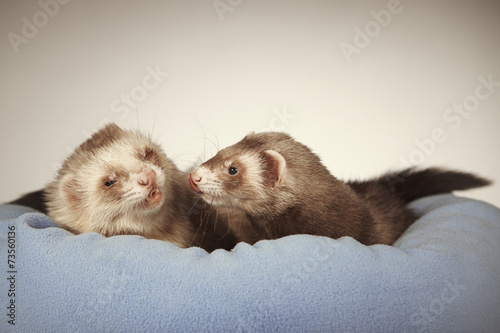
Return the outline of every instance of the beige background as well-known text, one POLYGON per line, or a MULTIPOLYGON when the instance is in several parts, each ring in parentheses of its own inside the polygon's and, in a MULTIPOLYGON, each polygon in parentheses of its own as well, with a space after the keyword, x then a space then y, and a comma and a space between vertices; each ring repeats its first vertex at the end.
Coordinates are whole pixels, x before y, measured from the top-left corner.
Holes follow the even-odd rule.
MULTIPOLYGON (((10 200, 25 192, 40 188, 51 179, 64 157, 104 122, 113 121, 126 128, 140 128, 157 139, 180 168, 186 169, 213 155, 216 150, 236 142, 248 132, 269 129, 285 130, 317 152, 332 173, 343 179, 372 176, 411 163, 422 166, 441 165, 475 172, 500 182, 499 132, 500 116, 500 1, 260 1, 238 0, 202 1, 42 1, 2 1, 0 5, 0 157, 0 202, 10 200), (479 78, 495 82, 486 87, 479 78), (462 115, 456 112, 463 105, 462 115)), ((500 206, 500 186, 463 193, 500 206)))

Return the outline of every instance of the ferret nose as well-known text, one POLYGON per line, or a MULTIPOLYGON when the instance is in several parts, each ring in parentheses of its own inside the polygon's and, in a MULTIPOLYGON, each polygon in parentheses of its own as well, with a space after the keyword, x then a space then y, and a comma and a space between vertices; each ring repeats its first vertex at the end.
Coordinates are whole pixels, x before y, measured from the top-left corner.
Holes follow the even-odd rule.
POLYGON ((204 179, 203 174, 200 170, 199 168, 192 172, 190 176, 193 181, 194 182, 200 184, 204 182, 204 179))
POLYGON ((193 182, 197 183, 202 182, 200 181, 204 178, 199 174, 198 170, 196 170, 192 173, 191 174, 191 178, 193 181, 193 182))
POLYGON ((147 170, 140 174, 137 182, 138 182, 139 185, 144 186, 154 186, 156 183, 156 174, 154 170, 147 170))
POLYGON ((204 178, 200 169, 195 169, 189 176, 189 184, 192 190, 199 193, 202 193, 198 186, 198 185, 203 184, 205 179, 204 178))

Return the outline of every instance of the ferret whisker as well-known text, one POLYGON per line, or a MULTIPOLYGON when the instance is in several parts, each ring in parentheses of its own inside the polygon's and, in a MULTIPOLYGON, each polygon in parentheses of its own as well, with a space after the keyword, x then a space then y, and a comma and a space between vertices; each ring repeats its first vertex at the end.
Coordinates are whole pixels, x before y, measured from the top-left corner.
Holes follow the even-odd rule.
POLYGON ((151 131, 151 137, 154 133, 154 131, 157 119, 158 112, 160 107, 160 103, 159 103, 156 109, 154 118, 153 123, 153 125, 151 131))
MULTIPOLYGON (((190 243, 190 246, 193 246, 195 244, 195 240, 196 240, 199 233, 201 229, 201 224, 203 223, 198 223, 198 227, 197 227, 195 232, 190 243)), ((188 220, 190 219, 188 218, 191 214, 190 213, 194 207, 195 204, 194 203, 190 210, 186 213, 188 220)), ((201 218, 201 214, 202 215, 200 211, 200 216, 201 218)))
POLYGON ((138 130, 141 131, 139 112, 138 107, 137 101, 138 100, 134 99, 135 106, 137 119, 138 130))
POLYGON ((190 214, 193 210, 201 198, 202 197, 198 197, 192 205, 190 209, 188 210, 187 215, 191 215, 190 214))
MULTIPOLYGON (((228 229, 227 233, 228 233, 232 230, 231 226, 232 226, 233 221, 231 221, 231 216, 229 213, 229 209, 226 209, 227 221, 228 229)), ((229 203, 228 208, 234 208, 230 196, 229 199, 229 203)), ((241 230, 241 221, 239 221, 238 226, 238 234, 240 234, 241 230)))
POLYGON ((192 163, 195 167, 203 163, 204 161, 204 159, 198 155, 195 156, 195 161, 191 161, 192 163))
POLYGON ((218 240, 220 241, 221 240, 229 234, 230 234, 231 230, 228 226, 228 229, 227 230, 218 240))
POLYGON ((215 138, 215 144, 212 140, 211 142, 216 149, 217 153, 220 149, 220 145, 217 134, 215 132, 208 130, 215 138))
POLYGON ((202 222, 206 221, 203 231, 203 235, 207 234, 206 233, 206 229, 208 225, 208 220, 209 219, 205 220, 205 217, 207 217, 207 215, 203 209, 201 211, 200 218, 199 223, 200 221, 200 229, 203 224, 205 224, 202 222))
POLYGON ((227 222, 229 229, 231 228, 231 224, 232 224, 231 218, 229 212, 228 208, 227 210, 226 208, 227 222))
MULTIPOLYGON (((206 141, 208 141, 212 143, 215 147, 217 151, 219 150, 218 147, 213 144, 214 143, 210 141, 207 136, 205 127, 197 120, 196 121, 203 133, 203 156, 202 160, 200 157, 201 162, 205 161, 207 159, 206 155, 207 150, 206 141)), ((210 132, 213 134, 213 133, 211 130, 210 132)))
MULTIPOLYGON (((183 162, 187 164, 188 165, 190 165, 186 168, 189 170, 191 170, 197 167, 198 163, 194 162, 190 160, 178 160, 175 162, 183 162)), ((186 173, 187 176, 190 173, 186 173)))
POLYGON ((213 228, 214 226, 213 232, 215 232, 217 228, 217 224, 219 220, 219 213, 217 207, 213 205, 208 205, 207 214, 212 215, 210 214, 215 214, 213 224, 214 224, 213 228))
MULTIPOLYGON (((229 193, 225 188, 221 187, 221 189, 227 198, 230 200, 233 198, 243 201, 244 200, 246 200, 246 198, 242 196, 240 196, 236 194, 229 193)), ((233 208, 235 207, 237 206, 233 206, 233 208)), ((231 203, 232 205, 232 202, 231 203)))
POLYGON ((170 159, 178 159, 180 157, 192 155, 192 156, 196 156, 197 155, 193 152, 181 152, 183 153, 178 153, 170 155, 171 154, 168 154, 170 159))
MULTIPOLYGON (((217 143, 212 140, 208 138, 204 138, 204 141, 207 141, 212 144, 212 145, 215 149, 215 153, 217 153, 220 149, 219 150, 218 141, 217 143)), ((204 160, 207 160, 206 154, 206 150, 205 148, 204 155, 204 160)), ((211 157, 213 157, 212 155, 211 157)))
POLYGON ((176 162, 183 162, 194 165, 192 166, 195 167, 200 163, 193 162, 191 159, 188 159, 180 158, 186 156, 186 157, 193 156, 196 160, 200 160, 199 156, 198 156, 192 152, 184 152, 186 153, 182 153, 172 154, 173 155, 168 154, 169 157, 171 161, 176 162))
POLYGON ((158 136, 155 140, 155 142, 160 142, 161 137, 162 137, 167 130, 166 127, 158 136))
POLYGON ((203 136, 203 160, 206 160, 206 134, 204 129, 202 126, 203 136))

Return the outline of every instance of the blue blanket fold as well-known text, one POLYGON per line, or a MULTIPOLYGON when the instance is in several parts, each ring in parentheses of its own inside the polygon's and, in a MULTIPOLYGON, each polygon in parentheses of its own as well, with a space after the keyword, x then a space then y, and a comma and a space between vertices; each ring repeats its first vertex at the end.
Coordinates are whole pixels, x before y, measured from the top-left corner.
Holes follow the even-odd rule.
POLYGON ((107 238, 93 232, 76 236, 58 227, 46 216, 24 207, 0 204, 0 256, 1 260, 0 297, 2 313, 0 317, 0 332, 315 332, 500 332, 500 210, 483 202, 446 195, 438 195, 417 200, 409 205, 421 216, 393 246, 379 245, 365 246, 348 237, 335 240, 311 235, 295 235, 276 240, 259 242, 253 246, 241 242, 233 251, 217 250, 210 254, 199 248, 181 249, 170 243, 133 236, 118 236, 107 238), (14 257, 8 258, 8 250, 15 250, 14 257))

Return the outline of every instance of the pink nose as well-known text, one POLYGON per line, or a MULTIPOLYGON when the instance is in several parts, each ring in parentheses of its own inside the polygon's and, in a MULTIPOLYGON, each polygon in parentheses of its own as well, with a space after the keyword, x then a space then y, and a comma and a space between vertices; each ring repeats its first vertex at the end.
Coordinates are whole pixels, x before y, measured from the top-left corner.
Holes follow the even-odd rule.
POLYGON ((139 181, 137 181, 139 185, 144 186, 148 186, 152 187, 156 185, 156 174, 154 170, 147 170, 140 174, 138 180, 139 181))
POLYGON ((192 173, 191 172, 190 176, 193 182, 198 183, 200 183, 202 180, 202 176, 198 169, 197 169, 192 173))
POLYGON ((198 184, 201 182, 202 178, 197 169, 192 173, 189 176, 189 184, 192 190, 196 192, 201 193, 201 192, 197 185, 198 184))

